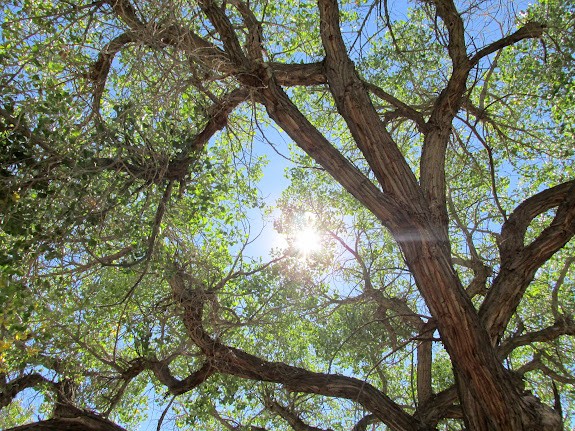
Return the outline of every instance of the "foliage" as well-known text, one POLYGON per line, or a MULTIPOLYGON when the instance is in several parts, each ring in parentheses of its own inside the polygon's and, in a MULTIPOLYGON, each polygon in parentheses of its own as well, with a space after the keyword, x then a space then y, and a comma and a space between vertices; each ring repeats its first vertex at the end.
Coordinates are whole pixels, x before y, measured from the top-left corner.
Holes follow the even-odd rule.
POLYGON ((37 420, 56 429, 60 418, 89 421, 95 429, 135 429, 143 424, 186 429, 283 430, 453 430, 559 429, 574 422, 575 284, 573 276, 575 220, 574 137, 575 9, 569 1, 543 0, 532 6, 515 2, 430 0, 408 4, 353 1, 283 2, 124 0, 68 3, 45 0, 3 1, 0 51, 0 243, 0 425, 5 428, 37 420), (283 167, 290 184, 275 202, 263 190, 273 189, 283 167), (271 252, 259 243, 278 237, 271 252))

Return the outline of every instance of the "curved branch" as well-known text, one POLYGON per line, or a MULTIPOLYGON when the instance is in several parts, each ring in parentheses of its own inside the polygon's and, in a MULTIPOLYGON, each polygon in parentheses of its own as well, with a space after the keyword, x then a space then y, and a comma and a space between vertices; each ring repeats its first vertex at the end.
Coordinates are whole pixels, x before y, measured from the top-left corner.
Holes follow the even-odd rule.
POLYGON ((15 379, 3 385, 2 390, 0 393, 0 408, 8 406, 18 394, 26 389, 34 387, 41 383, 47 383, 52 384, 52 382, 41 375, 37 373, 32 373, 15 379))
POLYGON ((146 364, 153 372, 157 379, 167 387, 169 392, 174 395, 181 395, 195 388, 205 381, 218 371, 208 362, 204 363, 199 370, 191 374, 183 380, 178 380, 172 375, 167 362, 165 361, 150 361, 146 364))
POLYGON ((288 391, 309 393, 347 399, 357 402, 376 415, 393 430, 401 431, 410 430, 428 430, 429 428, 408 414, 387 396, 369 383, 353 378, 335 374, 317 373, 283 363, 267 361, 236 348, 227 346, 210 336, 203 328, 202 321, 205 294, 197 288, 191 289, 186 285, 185 276, 180 270, 169 281, 175 298, 179 301, 183 314, 183 322, 191 339, 212 362, 213 366, 220 372, 247 379, 271 382, 282 384, 288 391))
POLYGON ((555 381, 566 384, 575 384, 575 377, 571 376, 564 376, 559 374, 553 370, 543 363, 540 354, 536 354, 533 359, 529 362, 525 364, 515 371, 518 374, 522 376, 528 372, 538 370, 555 381))
POLYGON ((502 226, 500 246, 502 254, 502 258, 507 257, 523 249, 525 233, 533 219, 548 210, 558 206, 564 201, 575 186, 575 180, 571 180, 540 192, 523 201, 513 212, 509 217, 508 221, 502 226))
POLYGON ((365 416, 356 423, 352 430, 353 431, 367 431, 367 426, 371 424, 374 424, 380 422, 380 421, 375 415, 371 414, 365 416))
POLYGON ((99 54, 97 61, 92 64, 88 77, 92 81, 94 86, 93 95, 92 109, 94 113, 98 113, 100 109, 101 100, 105 87, 107 78, 113 61, 116 54, 125 46, 138 40, 133 32, 126 32, 112 39, 102 50, 99 54))
POLYGON ((428 402, 422 405, 418 406, 415 416, 421 418, 424 422, 434 426, 442 419, 448 416, 448 413, 458 399, 457 389, 454 384, 452 386, 436 394, 432 395, 428 402))
POLYGON ((501 337, 511 317, 538 269, 558 251, 567 244, 575 234, 575 179, 541 192, 531 197, 518 206, 503 226, 500 241, 501 268, 479 310, 479 314, 492 338, 496 339, 501 337), (557 206, 556 215, 550 225, 528 246, 524 246, 524 239, 527 228, 534 218, 546 211, 557 206))
POLYGON ((292 427, 294 431, 334 431, 330 429, 323 429, 316 427, 308 425, 294 412, 287 408, 281 405, 273 399, 269 398, 265 400, 266 408, 272 412, 276 414, 285 420, 292 427))
POLYGON ((527 38, 540 38, 546 28, 546 25, 536 22, 529 22, 510 35, 500 39, 479 50, 470 60, 470 64, 473 66, 477 64, 482 58, 501 49, 512 45, 517 42, 527 38))
POLYGON ((54 418, 29 424, 7 429, 6 431, 87 431, 126 431, 124 428, 104 418, 90 412, 77 409, 76 415, 72 417, 60 418, 54 418))
POLYGON ((451 134, 453 120, 460 107, 462 97, 466 89, 468 76, 471 69, 468 60, 466 51, 463 21, 452 0, 431 1, 436 7, 438 16, 443 20, 448 32, 448 53, 452 61, 452 72, 447 84, 435 101, 432 111, 427 124, 427 133, 425 133, 420 162, 420 182, 422 191, 430 206, 430 213, 436 229, 447 242, 449 221, 446 202, 445 160, 447 147, 451 134))
POLYGON ((516 348, 536 342, 546 342, 554 340, 561 336, 566 335, 575 336, 575 322, 570 319, 560 319, 552 325, 541 330, 527 333, 522 335, 513 337, 502 342, 498 350, 498 355, 502 360, 505 358, 516 348))

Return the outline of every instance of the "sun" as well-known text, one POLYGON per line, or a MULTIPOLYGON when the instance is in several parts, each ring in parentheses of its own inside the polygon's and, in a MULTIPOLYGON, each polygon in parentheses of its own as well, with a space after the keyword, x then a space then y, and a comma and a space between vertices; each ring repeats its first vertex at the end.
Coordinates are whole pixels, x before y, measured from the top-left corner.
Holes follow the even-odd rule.
POLYGON ((296 233, 295 238, 294 245, 297 250, 306 255, 310 254, 319 250, 321 240, 320 236, 316 230, 313 227, 309 226, 296 233))
POLYGON ((315 227, 316 221, 315 213, 307 212, 303 215, 300 229, 295 234, 294 245, 297 250, 305 255, 308 255, 319 250, 321 245, 321 237, 315 227))

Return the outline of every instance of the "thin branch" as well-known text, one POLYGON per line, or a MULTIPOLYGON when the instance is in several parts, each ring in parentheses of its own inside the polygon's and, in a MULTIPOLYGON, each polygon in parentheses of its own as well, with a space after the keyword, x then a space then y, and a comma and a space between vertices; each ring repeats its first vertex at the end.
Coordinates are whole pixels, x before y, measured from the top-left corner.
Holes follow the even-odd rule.
POLYGON ((510 46, 521 40, 529 38, 538 38, 542 36, 543 32, 547 27, 543 24, 536 22, 529 22, 510 35, 496 41, 481 49, 469 59, 471 67, 475 65, 484 57, 502 49, 502 48, 510 46))
POLYGON ((498 350, 498 355, 501 360, 505 358, 514 350, 519 347, 531 344, 535 342, 550 342, 564 335, 575 336, 575 322, 570 319, 560 319, 551 326, 545 328, 538 331, 530 332, 525 334, 512 337, 503 341, 498 350))
POLYGON ((166 415, 177 396, 175 395, 173 395, 170 400, 167 406, 166 407, 163 411, 158 421, 157 428, 156 426, 156 431, 161 431, 161 427, 166 415))
POLYGON ((557 321, 565 317, 562 313, 559 312, 559 302, 558 297, 559 289, 561 288, 569 270, 571 265, 575 262, 575 255, 567 258, 565 262, 557 280, 553 288, 551 298, 551 307, 554 319, 557 321))

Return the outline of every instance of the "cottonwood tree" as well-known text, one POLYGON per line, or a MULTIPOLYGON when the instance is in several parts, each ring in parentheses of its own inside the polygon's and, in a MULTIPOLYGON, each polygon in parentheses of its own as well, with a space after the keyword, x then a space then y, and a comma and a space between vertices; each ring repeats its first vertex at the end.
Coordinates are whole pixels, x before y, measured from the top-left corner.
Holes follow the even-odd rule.
POLYGON ((573 422, 574 297, 572 236, 575 232, 575 183, 573 179, 574 9, 570 2, 546 1, 530 6, 513 2, 430 0, 404 5, 400 2, 317 2, 117 0, 86 2, 15 1, 3 3, 0 129, 2 133, 0 195, 2 212, 1 419, 5 428, 118 430, 151 420, 151 428, 342 430, 559 430, 573 422), (263 258, 249 252, 259 227, 253 220, 267 210, 257 187, 268 179, 263 155, 273 148, 288 159, 290 185, 267 218, 288 242, 263 258), (314 249, 301 245, 312 239, 317 243, 314 249))

